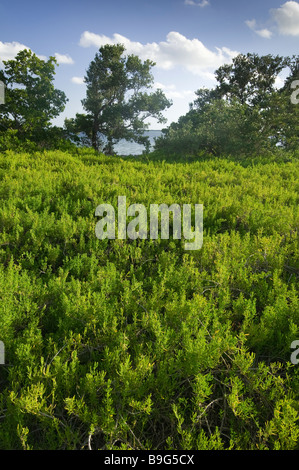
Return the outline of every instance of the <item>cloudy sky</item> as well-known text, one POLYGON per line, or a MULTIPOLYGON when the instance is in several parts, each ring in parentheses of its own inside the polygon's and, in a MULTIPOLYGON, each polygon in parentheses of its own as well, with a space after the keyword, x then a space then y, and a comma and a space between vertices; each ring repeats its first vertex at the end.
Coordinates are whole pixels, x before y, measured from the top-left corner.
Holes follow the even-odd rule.
MULTIPOLYGON (((69 100, 64 113, 54 122, 62 126, 65 117, 74 117, 76 112, 82 112, 81 101, 85 96, 84 75, 100 46, 106 44, 123 43, 128 53, 139 55, 144 60, 148 58, 156 63, 153 72, 156 87, 162 89, 168 98, 172 99, 173 105, 165 114, 169 124, 187 111, 197 89, 214 86, 214 71, 221 65, 228 62, 239 53, 278 54, 284 56, 298 54, 299 38, 299 1, 267 0, 80 0, 53 0, 49 2, 38 0, 0 0, 0 62, 14 57, 20 49, 29 48, 41 57, 56 56, 59 66, 56 71, 55 86, 65 92, 69 100)), ((151 122, 151 129, 161 128, 155 122, 151 122)))

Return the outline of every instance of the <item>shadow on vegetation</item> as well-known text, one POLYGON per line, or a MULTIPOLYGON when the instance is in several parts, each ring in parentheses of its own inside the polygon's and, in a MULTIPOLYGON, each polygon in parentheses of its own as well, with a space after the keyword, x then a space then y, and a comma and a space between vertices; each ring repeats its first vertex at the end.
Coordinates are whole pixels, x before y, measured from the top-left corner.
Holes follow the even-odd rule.
MULTIPOLYGON (((284 150, 277 149, 276 153, 272 151, 259 156, 254 156, 246 155, 234 156, 220 155, 216 157, 211 154, 203 152, 197 155, 192 155, 180 156, 175 154, 166 156, 162 153, 154 150, 152 153, 140 155, 136 156, 136 155, 121 156, 117 155, 113 156, 117 159, 121 158, 126 161, 145 163, 150 163, 154 162, 156 163, 179 164, 177 163, 186 164, 191 164, 197 162, 215 162, 215 158, 218 161, 232 162, 240 165, 245 168, 257 165, 267 165, 274 162, 279 163, 284 163, 293 162, 299 159, 299 151, 295 152, 288 152, 284 150)), ((114 163, 107 160, 105 163, 114 163)))

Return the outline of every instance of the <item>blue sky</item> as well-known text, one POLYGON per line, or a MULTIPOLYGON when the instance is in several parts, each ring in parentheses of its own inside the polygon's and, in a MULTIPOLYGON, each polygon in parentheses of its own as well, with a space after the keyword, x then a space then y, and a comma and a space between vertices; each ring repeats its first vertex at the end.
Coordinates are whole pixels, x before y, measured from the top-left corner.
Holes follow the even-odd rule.
MULTIPOLYGON (((74 117, 76 112, 82 112, 81 100, 85 97, 85 86, 82 82, 87 68, 101 45, 108 43, 123 42, 128 52, 139 55, 143 60, 150 58, 158 64, 152 70, 156 88, 161 88, 174 104, 165 114, 169 124, 188 111, 188 104, 194 100, 194 91, 204 86, 209 88, 214 86, 213 73, 222 63, 229 63, 237 53, 279 54, 284 56, 298 54, 299 38, 299 1, 267 0, 75 0, 52 0, 51 3, 33 0, 0 0, 0 62, 14 57, 19 50, 27 47, 40 56, 45 58, 55 54, 60 65, 56 68, 55 86, 65 92, 69 100, 65 110, 54 123, 62 126, 65 117, 74 117)), ((157 129, 162 127, 152 120, 150 128, 157 129)))

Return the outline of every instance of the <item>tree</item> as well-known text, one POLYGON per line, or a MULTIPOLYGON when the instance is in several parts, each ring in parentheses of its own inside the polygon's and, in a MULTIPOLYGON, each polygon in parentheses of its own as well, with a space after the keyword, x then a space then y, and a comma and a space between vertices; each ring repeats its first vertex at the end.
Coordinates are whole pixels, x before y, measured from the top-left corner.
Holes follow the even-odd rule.
POLYGON ((296 150, 299 146, 299 105, 291 102, 292 89, 290 88, 291 83, 287 78, 288 86, 285 86, 269 95, 267 104, 260 113, 263 125, 263 134, 268 136, 274 144, 287 150, 296 150))
POLYGON ((218 84, 215 91, 219 97, 228 99, 237 98, 242 104, 246 103, 253 106, 262 104, 265 97, 274 91, 275 87, 275 81, 279 73, 289 65, 289 58, 270 55, 260 56, 256 54, 249 53, 245 55, 240 54, 232 59, 232 63, 223 65, 216 70, 215 75, 218 84))
POLYGON ((53 81, 54 80, 56 59, 52 56, 46 61, 39 58, 30 50, 26 49, 19 52, 14 60, 3 61, 4 69, 0 71, 0 79, 5 85, 5 104, 1 105, 0 112, 0 128, 3 132, 9 129, 17 131, 18 138, 23 139, 27 139, 38 140, 45 137, 45 132, 50 126, 50 121, 61 113, 64 109, 67 99, 63 92, 54 88, 53 81))
POLYGON ((243 155, 251 153, 256 154, 262 152, 267 148, 274 144, 266 139, 259 131, 260 127, 260 118, 256 109, 249 109, 248 104, 243 104, 236 100, 213 99, 212 101, 200 107, 200 113, 193 108, 184 116, 179 119, 178 123, 172 123, 168 129, 163 130, 162 137, 157 139, 155 148, 167 154, 194 155, 202 152, 206 152, 213 155, 243 155))
POLYGON ((233 59, 232 64, 226 64, 220 67, 215 73, 218 84, 213 90, 203 89, 196 90, 197 99, 190 106, 189 112, 184 116, 180 117, 177 123, 172 123, 168 129, 163 130, 163 135, 156 143, 156 148, 166 152, 176 152, 188 154, 195 154, 203 150, 213 154, 229 154, 233 155, 250 154, 255 155, 260 154, 267 150, 273 150, 277 146, 290 150, 298 148, 298 118, 299 106, 291 103, 291 87, 292 81, 299 78, 298 69, 299 57, 261 56, 254 54, 239 55, 233 59), (277 76, 283 70, 289 68, 289 74, 280 90, 275 85, 277 76))
POLYGON ((83 132, 90 141, 95 150, 104 149, 107 153, 112 153, 113 145, 122 138, 144 144, 148 143, 148 138, 144 136, 144 131, 148 126, 145 121, 150 117, 157 119, 160 123, 166 121, 161 112, 171 105, 160 89, 150 94, 145 91, 150 88, 153 83, 153 77, 150 69, 155 65, 150 59, 143 62, 135 55, 124 56, 125 49, 122 44, 106 45, 100 48, 94 59, 90 64, 85 77, 85 82, 87 86, 86 97, 82 102, 86 115, 77 114, 75 118, 66 120, 65 127, 71 134, 83 132), (106 149, 103 148, 106 140, 106 149))

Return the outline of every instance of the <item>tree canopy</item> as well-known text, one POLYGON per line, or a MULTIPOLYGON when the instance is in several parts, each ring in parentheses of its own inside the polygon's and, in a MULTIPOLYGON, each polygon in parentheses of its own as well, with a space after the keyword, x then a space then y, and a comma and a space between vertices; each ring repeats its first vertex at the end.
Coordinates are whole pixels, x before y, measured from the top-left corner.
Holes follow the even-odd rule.
POLYGON ((55 88, 53 83, 55 72, 56 59, 52 57, 45 61, 37 57, 31 50, 26 49, 20 51, 13 60, 3 61, 4 69, 0 71, 0 80, 5 84, 5 104, 1 105, 0 112, 0 131, 15 130, 19 139, 30 139, 37 141, 45 137, 45 130, 49 129, 51 120, 56 117, 64 110, 67 99, 64 92, 55 88))
POLYGON ((113 144, 122 139, 145 144, 149 141, 144 135, 144 131, 148 126, 145 121, 149 118, 153 118, 162 123, 166 121, 161 112, 171 106, 171 102, 167 99, 161 90, 150 93, 146 92, 153 84, 152 67, 156 64, 149 60, 142 62, 139 57, 132 55, 125 56, 125 47, 120 44, 115 45, 106 45, 100 48, 94 59, 90 64, 84 80, 86 84, 86 98, 81 101, 86 114, 77 114, 75 118, 65 120, 65 128, 73 135, 83 133, 84 143, 87 137, 95 150, 101 149, 111 154, 113 148, 113 144))
POLYGON ((195 154, 201 151, 206 151, 215 155, 224 154, 247 154, 256 155, 279 146, 286 149, 298 148, 298 138, 299 134, 298 121, 299 107, 291 103, 292 81, 299 77, 299 56, 286 57, 267 55, 247 54, 240 54, 233 59, 231 64, 226 64, 215 70, 216 87, 212 90, 203 88, 196 91, 197 98, 191 103, 189 112, 184 116, 180 117, 177 123, 172 123, 168 128, 163 130, 163 136, 156 142, 156 148, 168 153, 174 153, 195 154), (276 87, 277 78, 282 71, 289 73, 280 88, 276 87))
MULTIPOLYGON (((149 118, 165 123, 163 112, 172 105, 161 90, 153 90, 152 68, 156 65, 150 60, 143 61, 135 55, 125 55, 125 46, 121 44, 102 46, 89 65, 85 75, 86 95, 82 102, 85 113, 77 113, 74 118, 66 119, 63 129, 51 125, 51 120, 56 117, 64 110, 67 99, 64 92, 54 87, 56 58, 50 56, 48 60, 42 60, 29 50, 21 50, 13 60, 3 61, 4 67, 0 72, 0 83, 5 91, 5 102, 1 96, 0 117, 0 149, 17 147, 23 142, 45 147, 69 147, 71 140, 82 145, 92 146, 96 150, 111 154, 115 143, 122 139, 143 144, 149 148, 149 141, 144 132, 148 127, 149 118)), ((187 113, 163 131, 163 136, 156 141, 156 148, 166 154, 197 154, 202 151, 217 155, 230 155, 260 154, 278 147, 288 150, 297 149, 299 144, 298 103, 299 56, 287 57, 249 53, 238 55, 215 71, 216 85, 213 89, 200 88, 196 92, 196 97, 187 113), (280 78, 280 87, 276 86, 280 78)))

